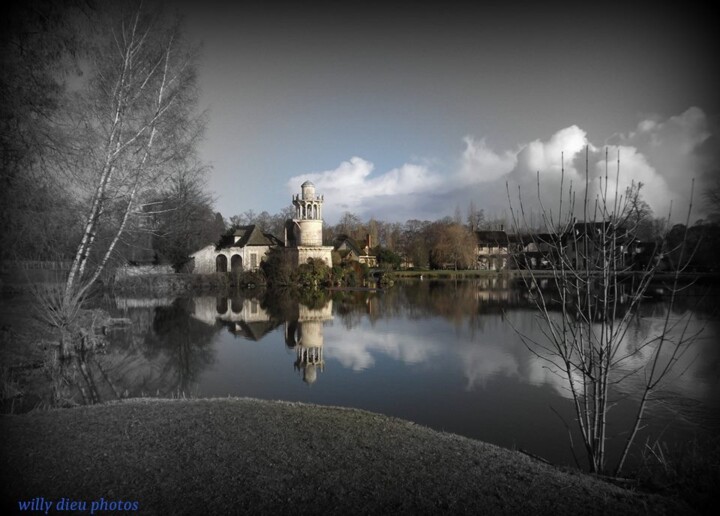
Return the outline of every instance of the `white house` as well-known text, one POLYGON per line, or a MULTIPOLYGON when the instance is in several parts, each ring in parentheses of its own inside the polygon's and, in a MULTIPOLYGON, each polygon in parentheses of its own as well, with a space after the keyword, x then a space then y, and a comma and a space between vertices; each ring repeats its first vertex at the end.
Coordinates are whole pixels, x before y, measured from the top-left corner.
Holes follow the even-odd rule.
POLYGON ((254 271, 258 269, 263 259, 270 249, 276 247, 283 247, 283 243, 273 235, 261 232, 255 225, 239 226, 232 235, 226 238, 218 245, 209 245, 190 255, 194 262, 193 272, 203 274, 218 272, 237 272, 245 270, 254 271))
POLYGON ((332 265, 331 253, 333 246, 323 246, 322 233, 323 224, 322 213, 324 197, 316 194, 314 184, 307 181, 301 185, 301 194, 293 196, 292 201, 296 211, 294 219, 286 220, 284 242, 269 233, 263 233, 256 225, 241 226, 231 235, 226 237, 217 245, 209 245, 189 255, 194 261, 193 273, 208 274, 218 272, 237 272, 247 270, 253 271, 257 270, 267 253, 274 248, 284 248, 291 258, 294 266, 305 263, 310 259, 323 261, 328 266, 332 265))

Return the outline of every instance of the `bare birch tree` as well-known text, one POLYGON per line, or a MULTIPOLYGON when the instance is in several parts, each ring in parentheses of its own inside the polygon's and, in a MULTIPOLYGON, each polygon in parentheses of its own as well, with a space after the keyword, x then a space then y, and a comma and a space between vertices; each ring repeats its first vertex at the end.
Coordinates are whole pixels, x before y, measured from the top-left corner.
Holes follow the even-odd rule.
MULTIPOLYGON (((82 232, 61 295, 50 309, 55 323, 64 331, 91 287, 98 279, 117 251, 124 235, 139 216, 147 216, 148 210, 142 208, 150 192, 161 190, 165 182, 193 153, 202 128, 202 119, 195 114, 197 96, 195 84, 195 53, 183 39, 180 25, 164 17, 160 11, 150 10, 141 2, 121 2, 95 12, 97 19, 90 20, 89 59, 83 63, 89 78, 78 85, 66 119, 67 131, 73 135, 74 145, 58 162, 66 164, 61 171, 78 200, 78 208, 83 214, 82 232)), ((67 355, 68 338, 63 338, 62 354, 67 355)))
POLYGON ((671 318, 672 308, 689 251, 683 242, 674 250, 657 246, 656 256, 637 270, 637 263, 633 268, 632 255, 638 242, 635 237, 640 219, 636 216, 640 198, 640 185, 634 184, 623 192, 618 189, 620 169, 619 155, 615 177, 609 177, 607 159, 604 177, 599 178, 597 193, 593 196, 589 177, 586 151, 584 194, 579 203, 572 185, 565 185, 564 167, 561 176, 559 205, 550 209, 543 204, 538 173, 538 198, 545 233, 541 238, 528 231, 529 224, 520 191, 515 205, 507 189, 515 233, 528 233, 537 247, 550 246, 549 271, 538 271, 530 267, 523 275, 526 286, 533 294, 541 330, 541 338, 520 334, 524 344, 551 370, 563 378, 571 394, 577 424, 591 472, 620 474, 639 430, 643 427, 647 407, 669 376, 672 368, 697 335, 690 330, 689 317, 671 318), (660 329, 642 342, 632 342, 628 332, 633 326, 639 305, 656 274, 661 254, 676 251, 681 256, 669 279, 670 302, 660 329), (608 425, 612 407, 621 399, 619 387, 632 378, 642 384, 635 406, 635 417, 626 432, 627 437, 614 468, 609 468, 607 462, 608 425), (543 279, 549 283, 549 288, 539 288, 543 279))

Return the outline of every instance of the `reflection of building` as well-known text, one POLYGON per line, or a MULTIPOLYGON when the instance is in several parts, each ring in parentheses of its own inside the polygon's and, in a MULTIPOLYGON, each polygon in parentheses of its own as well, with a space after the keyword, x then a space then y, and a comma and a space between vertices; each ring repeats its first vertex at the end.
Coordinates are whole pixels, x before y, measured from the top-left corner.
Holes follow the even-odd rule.
POLYGON ((285 233, 285 245, 291 255, 294 266, 306 263, 310 259, 323 261, 328 266, 332 265, 331 251, 334 249, 330 246, 323 246, 322 233, 323 226, 322 209, 324 200, 323 196, 316 195, 314 183, 307 181, 301 185, 302 194, 293 196, 292 202, 296 210, 295 218, 286 222, 285 233))
MULTIPOLYGON (((265 309, 261 307, 258 299, 248 299, 204 296, 195 298, 192 317, 213 327, 219 322, 227 327, 232 334, 249 340, 258 341, 277 327, 279 323, 276 319, 272 319, 265 309)), ((285 322, 285 341, 288 347, 296 351, 295 369, 300 371, 305 382, 312 385, 317 379, 318 373, 324 370, 323 346, 324 342, 323 326, 325 321, 333 320, 331 300, 323 308, 313 309, 299 303, 296 315, 285 322)))
POLYGON ((285 333, 286 345, 296 350, 296 360, 294 364, 295 369, 302 373, 303 381, 311 385, 317 380, 318 372, 324 371, 323 346, 324 342, 323 327, 325 321, 332 319, 332 302, 330 301, 322 309, 311 309, 303 305, 299 305, 298 320, 286 322, 285 333))
POLYGON ((273 321, 265 310, 260 305, 259 300, 253 298, 245 299, 238 297, 232 298, 203 296, 194 299, 195 307, 193 317, 210 325, 215 325, 218 320, 229 328, 227 329, 236 336, 240 336, 249 340, 258 341, 268 333, 277 327, 278 323, 273 321))
POLYGON ((508 278, 504 276, 483 278, 476 281, 477 289, 475 293, 475 297, 479 302, 486 303, 504 303, 511 300, 512 297, 516 296, 516 292, 509 286, 508 278))

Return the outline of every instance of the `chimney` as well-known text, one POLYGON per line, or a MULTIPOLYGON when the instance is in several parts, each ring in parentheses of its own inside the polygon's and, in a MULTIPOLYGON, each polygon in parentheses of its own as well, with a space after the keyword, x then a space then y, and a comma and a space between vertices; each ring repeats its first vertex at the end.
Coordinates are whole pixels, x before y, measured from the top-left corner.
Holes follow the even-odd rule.
POLYGON ((367 244, 368 250, 371 249, 371 236, 368 232, 367 237, 367 244))

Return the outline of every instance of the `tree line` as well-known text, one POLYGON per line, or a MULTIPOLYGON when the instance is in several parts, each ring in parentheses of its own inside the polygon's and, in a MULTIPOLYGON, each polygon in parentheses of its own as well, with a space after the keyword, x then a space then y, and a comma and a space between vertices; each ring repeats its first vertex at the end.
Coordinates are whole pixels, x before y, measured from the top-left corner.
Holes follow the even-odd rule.
MULTIPOLYGON (((379 264, 393 268, 409 265, 418 268, 445 268, 466 269, 475 267, 477 238, 474 233, 478 231, 495 230, 505 230, 508 234, 512 233, 511 226, 505 218, 486 218, 482 209, 478 209, 471 201, 464 214, 457 208, 453 217, 449 216, 434 221, 411 219, 403 223, 382 221, 372 217, 366 220, 351 212, 344 212, 336 224, 324 224, 323 239, 326 245, 332 245, 347 237, 363 248, 369 239, 372 253, 377 257, 379 264)), ((669 226, 666 218, 658 217, 641 195, 642 185, 637 185, 628 208, 626 225, 632 228, 633 237, 645 243, 660 246, 664 240, 674 250, 685 233, 686 223, 669 226)), ((690 258, 689 268, 702 271, 714 269, 714 261, 719 251, 720 217, 712 215, 706 219, 697 220, 689 226, 688 235, 694 251, 690 258)), ((288 206, 276 214, 249 210, 226 219, 226 227, 255 224, 262 230, 283 239, 286 220, 294 217, 294 207, 288 206)), ((542 217, 538 216, 534 220, 529 216, 523 229, 524 233, 543 233, 542 217)), ((706 196, 717 195, 714 190, 707 190, 706 196)), ((678 251, 674 251, 668 254, 671 260, 678 251)))

